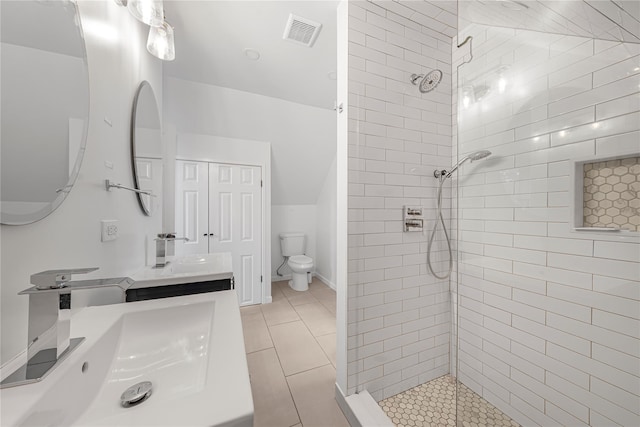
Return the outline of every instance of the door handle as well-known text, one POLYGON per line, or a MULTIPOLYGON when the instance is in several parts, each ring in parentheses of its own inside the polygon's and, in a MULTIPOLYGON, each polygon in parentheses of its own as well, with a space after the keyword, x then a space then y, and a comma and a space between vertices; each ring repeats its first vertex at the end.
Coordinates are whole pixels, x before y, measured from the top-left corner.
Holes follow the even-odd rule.
POLYGON ((217 236, 213 233, 204 233, 203 235, 204 237, 209 236, 217 236))

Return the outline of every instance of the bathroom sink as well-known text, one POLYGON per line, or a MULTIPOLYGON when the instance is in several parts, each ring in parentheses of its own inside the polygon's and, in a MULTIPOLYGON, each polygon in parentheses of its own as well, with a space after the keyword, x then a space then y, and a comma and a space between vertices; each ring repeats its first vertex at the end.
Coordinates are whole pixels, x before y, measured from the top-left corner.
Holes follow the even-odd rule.
POLYGON ((130 276, 135 282, 129 289, 169 285, 230 279, 233 275, 232 262, 232 258, 230 253, 210 253, 212 254, 192 255, 172 258, 166 266, 161 268, 151 267, 147 267, 130 276))
POLYGON ((74 315, 71 321, 71 337, 83 336, 87 339, 42 382, 0 390, 3 406, 0 424, 22 426, 87 426, 92 425, 111 426, 174 425, 187 426, 251 426, 253 421, 253 407, 237 298, 234 290, 164 299, 86 308, 74 315), (152 382, 151 394, 145 401, 129 407, 122 407, 120 397, 127 388, 145 381, 152 382))
POLYGON ((224 263, 225 256, 229 254, 229 260, 231 259, 230 254, 222 253, 223 254, 215 253, 212 254, 192 255, 176 258, 167 265, 170 272, 175 274, 186 273, 197 273, 201 272, 204 273, 215 270, 219 265, 224 263))

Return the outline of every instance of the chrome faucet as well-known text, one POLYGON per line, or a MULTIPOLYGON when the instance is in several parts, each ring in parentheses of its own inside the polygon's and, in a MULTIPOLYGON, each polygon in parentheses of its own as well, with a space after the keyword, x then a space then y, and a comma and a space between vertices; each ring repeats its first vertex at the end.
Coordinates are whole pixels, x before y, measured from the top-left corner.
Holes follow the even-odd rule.
POLYGON ((161 233, 157 235, 156 242, 156 259, 155 268, 161 268, 165 267, 168 262, 166 260, 166 256, 167 242, 172 241, 178 240, 182 240, 189 241, 189 239, 185 237, 181 237, 179 238, 175 237, 175 232, 171 233, 161 233))
POLYGON ((40 381, 50 372, 83 341, 85 337, 70 338, 71 302, 71 291, 75 289, 88 289, 109 286, 119 286, 124 292, 134 281, 128 277, 71 281, 73 274, 83 274, 95 271, 99 268, 88 268, 45 271, 31 275, 31 283, 35 286, 22 291, 18 295, 29 295, 29 309, 27 359, 26 363, 0 383, 0 388, 15 386, 40 381))

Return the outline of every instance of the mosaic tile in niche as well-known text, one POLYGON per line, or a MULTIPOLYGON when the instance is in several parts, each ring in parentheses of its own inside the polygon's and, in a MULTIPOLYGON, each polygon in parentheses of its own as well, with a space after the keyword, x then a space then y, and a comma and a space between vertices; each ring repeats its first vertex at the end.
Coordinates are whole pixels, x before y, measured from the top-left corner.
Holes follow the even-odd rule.
POLYGON ((583 210, 584 226, 617 228, 634 231, 640 231, 640 156, 628 158, 598 162, 584 164, 584 196, 583 210))

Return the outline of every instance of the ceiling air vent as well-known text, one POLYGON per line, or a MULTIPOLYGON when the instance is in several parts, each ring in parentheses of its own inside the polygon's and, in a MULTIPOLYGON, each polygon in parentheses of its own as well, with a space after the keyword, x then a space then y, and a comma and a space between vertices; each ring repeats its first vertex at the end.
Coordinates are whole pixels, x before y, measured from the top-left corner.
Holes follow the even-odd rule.
POLYGON ((318 23, 305 18, 290 14, 283 37, 283 39, 287 40, 310 47, 313 45, 320 31, 322 25, 318 23))

